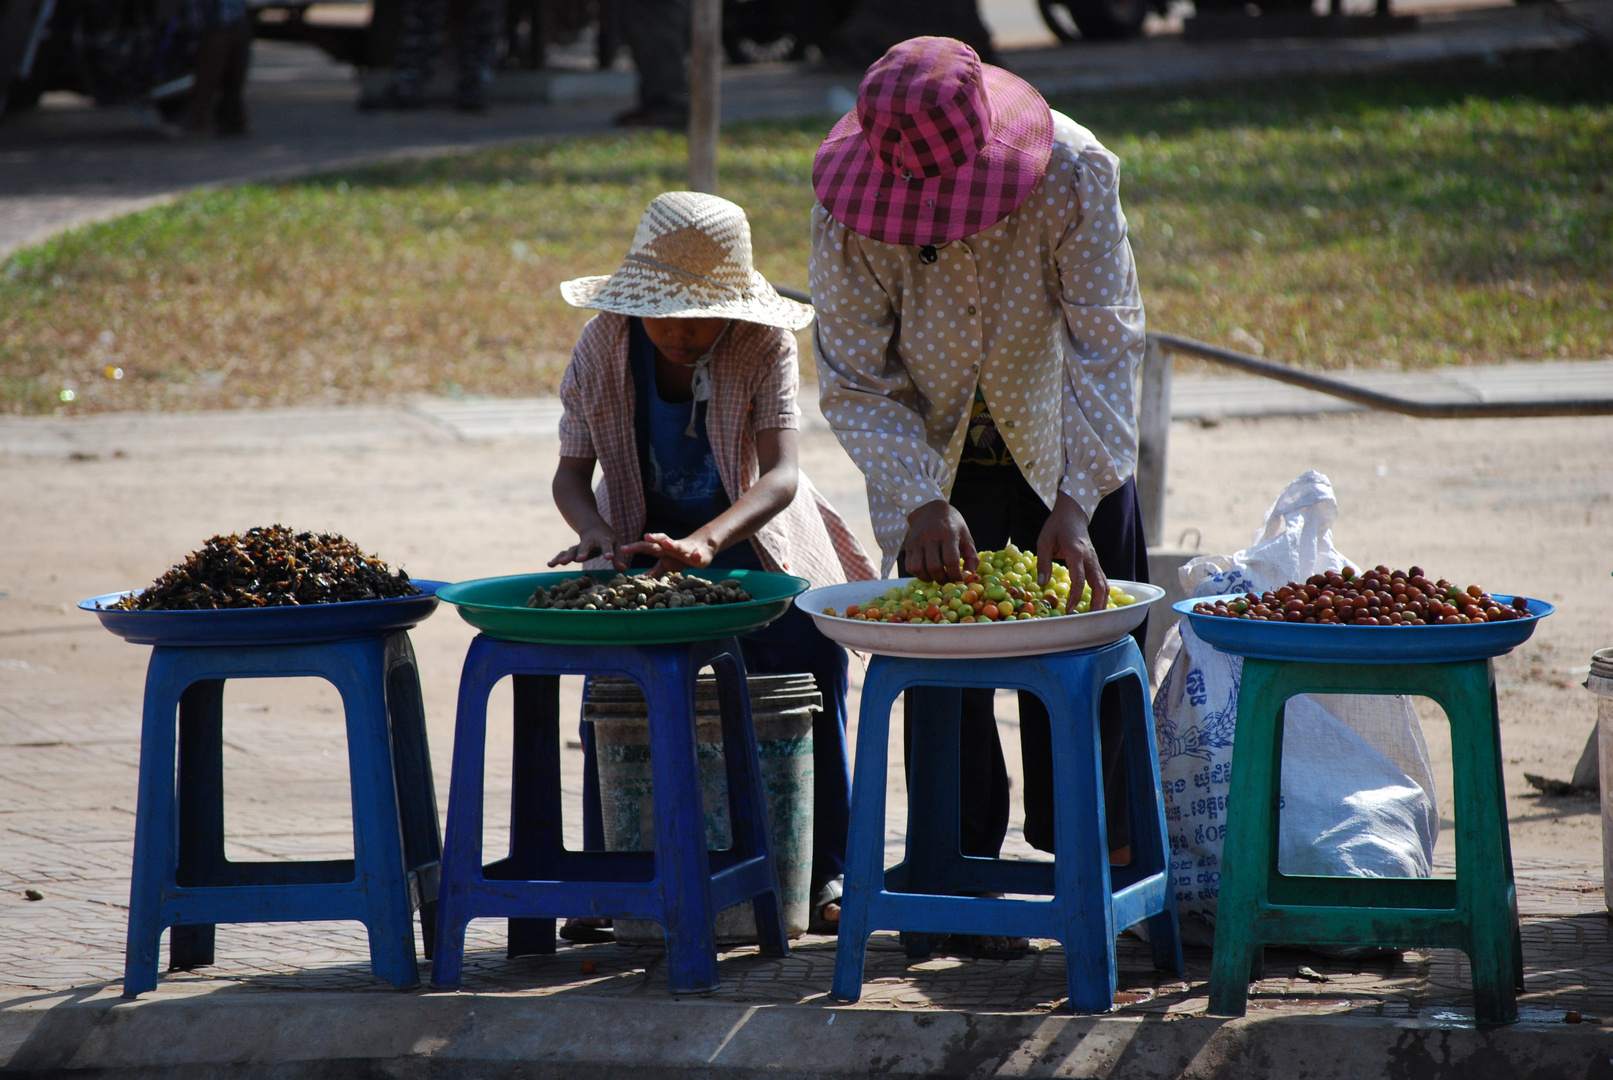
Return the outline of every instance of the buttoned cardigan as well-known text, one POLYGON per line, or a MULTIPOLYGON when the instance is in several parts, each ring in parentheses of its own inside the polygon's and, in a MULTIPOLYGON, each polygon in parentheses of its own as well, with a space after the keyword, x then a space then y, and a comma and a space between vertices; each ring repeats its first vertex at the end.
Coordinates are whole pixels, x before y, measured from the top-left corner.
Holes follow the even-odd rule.
MULTIPOLYGON (((642 537, 647 515, 635 428, 635 388, 630 368, 628 317, 602 312, 584 325, 561 383, 560 455, 598 460, 603 476, 595 491, 599 511, 625 543, 642 537)), ((793 333, 737 320, 714 348, 710 369, 713 392, 706 411, 706 427, 723 487, 730 501, 737 501, 760 477, 755 437, 758 430, 799 428, 797 347, 793 333)), ((859 542, 841 517, 801 471, 793 500, 750 539, 765 569, 805 577, 817 586, 874 578, 876 573, 859 542)), ((588 568, 606 568, 609 562, 599 558, 588 563, 588 568)))

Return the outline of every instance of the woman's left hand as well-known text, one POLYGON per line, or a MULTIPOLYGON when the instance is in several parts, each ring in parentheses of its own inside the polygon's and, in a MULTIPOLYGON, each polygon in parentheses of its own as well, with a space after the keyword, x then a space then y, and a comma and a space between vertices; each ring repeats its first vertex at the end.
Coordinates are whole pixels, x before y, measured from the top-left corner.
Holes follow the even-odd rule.
POLYGON ((645 533, 643 540, 622 546, 619 550, 624 555, 646 554, 658 558, 658 563, 647 572, 651 576, 658 576, 668 572, 709 567, 718 553, 717 546, 712 540, 695 535, 677 541, 663 533, 645 533))
POLYGON ((1091 587, 1090 610, 1096 612, 1107 607, 1109 586, 1089 534, 1087 516, 1075 500, 1061 491, 1037 541, 1038 585, 1045 586, 1050 578, 1055 560, 1065 562, 1070 576, 1070 591, 1066 604, 1065 614, 1073 614, 1082 597, 1084 584, 1091 587))

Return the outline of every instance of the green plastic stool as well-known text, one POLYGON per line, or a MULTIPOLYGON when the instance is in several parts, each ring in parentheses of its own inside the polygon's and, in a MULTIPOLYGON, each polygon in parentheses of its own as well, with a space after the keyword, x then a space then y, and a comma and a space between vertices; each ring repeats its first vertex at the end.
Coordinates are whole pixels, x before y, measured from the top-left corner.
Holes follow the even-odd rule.
POLYGON ((1488 1025, 1517 1021, 1516 991, 1523 990, 1523 961, 1502 774, 1493 669, 1488 659, 1433 663, 1323 663, 1249 658, 1243 664, 1210 988, 1209 1013, 1226 1016, 1244 1016, 1249 982, 1261 975, 1265 945, 1415 947, 1450 947, 1462 950, 1470 960, 1477 1021, 1488 1025), (1427 696, 1444 708, 1451 729, 1456 817, 1456 879, 1426 879, 1285 876, 1277 868, 1283 709, 1288 698, 1304 693, 1427 696))

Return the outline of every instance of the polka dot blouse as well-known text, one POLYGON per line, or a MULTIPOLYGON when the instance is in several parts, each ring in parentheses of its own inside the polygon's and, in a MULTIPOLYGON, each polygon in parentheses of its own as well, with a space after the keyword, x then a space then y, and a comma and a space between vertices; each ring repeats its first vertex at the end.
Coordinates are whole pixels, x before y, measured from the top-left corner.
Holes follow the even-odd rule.
POLYGON ((1056 142, 1043 180, 1023 205, 992 228, 938 248, 936 262, 924 264, 918 247, 890 245, 853 233, 817 205, 813 209, 810 284, 817 317, 814 334, 823 413, 866 479, 870 511, 888 574, 906 534, 908 514, 927 502, 947 497, 962 453, 974 392, 980 387, 1002 438, 1031 485, 1049 506, 1063 490, 1090 515, 1101 498, 1121 486, 1135 468, 1134 382, 1144 350, 1144 313, 1118 191, 1118 159, 1083 128, 1054 112, 1056 142))

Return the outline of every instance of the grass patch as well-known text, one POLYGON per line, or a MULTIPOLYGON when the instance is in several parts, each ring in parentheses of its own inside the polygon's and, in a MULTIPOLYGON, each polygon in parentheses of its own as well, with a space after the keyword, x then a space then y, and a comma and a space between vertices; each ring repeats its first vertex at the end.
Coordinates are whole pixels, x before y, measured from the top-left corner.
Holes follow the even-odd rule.
MULTIPOLYGON (((1613 80, 1593 62, 1557 56, 1490 67, 1462 65, 1369 78, 1257 84, 1056 102, 1117 151, 1151 325, 1309 367, 1425 367, 1442 364, 1613 355, 1613 80)), ((21 251, 0 268, 0 411, 204 407, 375 399, 416 392, 516 395, 553 392, 583 315, 558 298, 560 280, 614 268, 648 199, 683 183, 683 138, 634 133, 352 169, 308 180, 203 193, 21 251)), ((804 285, 812 154, 828 123, 822 121, 738 126, 723 137, 722 193, 748 208, 761 270, 777 283, 804 285)))

